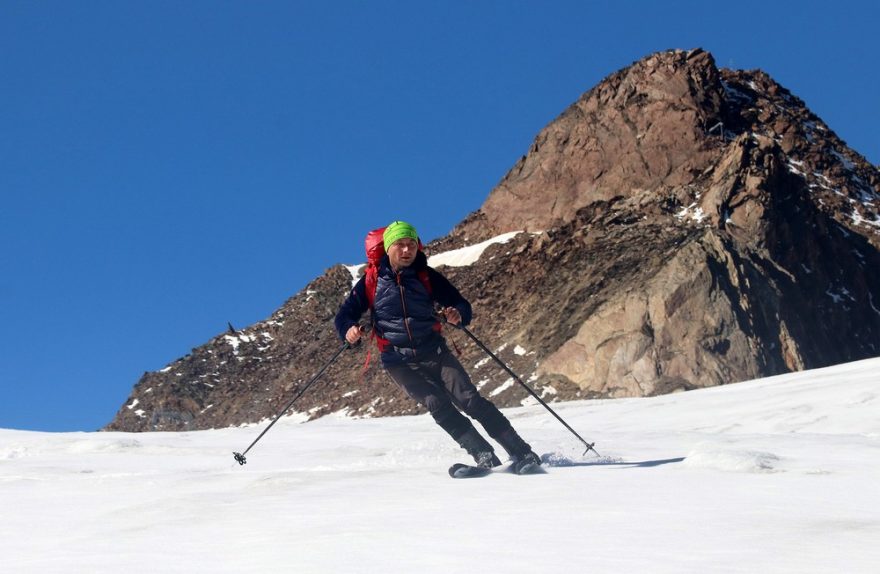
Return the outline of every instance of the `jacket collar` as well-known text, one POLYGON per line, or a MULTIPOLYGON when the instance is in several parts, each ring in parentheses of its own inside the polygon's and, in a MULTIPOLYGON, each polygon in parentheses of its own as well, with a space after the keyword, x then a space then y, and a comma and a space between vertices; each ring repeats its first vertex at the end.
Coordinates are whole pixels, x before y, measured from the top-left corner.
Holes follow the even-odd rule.
MULTIPOLYGON (((413 263, 409 266, 400 271, 402 275, 407 275, 411 273, 415 274, 427 268, 427 258, 423 251, 419 251, 413 263)), ((391 266, 387 253, 383 257, 379 264, 380 275, 385 275, 393 278, 395 274, 391 266)))

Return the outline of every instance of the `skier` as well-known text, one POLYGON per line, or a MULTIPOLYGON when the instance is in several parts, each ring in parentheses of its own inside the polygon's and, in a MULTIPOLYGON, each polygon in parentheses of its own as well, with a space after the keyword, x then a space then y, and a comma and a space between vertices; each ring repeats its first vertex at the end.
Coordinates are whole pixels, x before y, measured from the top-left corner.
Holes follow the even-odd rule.
POLYGON ((356 344, 364 334, 358 323, 364 312, 371 310, 373 331, 380 349, 382 365, 393 381, 430 412, 436 423, 473 457, 479 467, 490 468, 501 464, 491 445, 459 410, 480 422, 486 432, 506 450, 516 467, 541 464, 540 459, 517 433, 496 406, 481 395, 460 363, 450 351, 441 332, 441 323, 434 309, 435 302, 442 306, 441 312, 449 324, 466 326, 471 321, 471 305, 444 276, 429 266, 414 226, 397 220, 385 228, 382 238, 385 254, 378 263, 372 281, 367 280, 368 274, 360 278, 338 311, 334 323, 340 339, 356 344))

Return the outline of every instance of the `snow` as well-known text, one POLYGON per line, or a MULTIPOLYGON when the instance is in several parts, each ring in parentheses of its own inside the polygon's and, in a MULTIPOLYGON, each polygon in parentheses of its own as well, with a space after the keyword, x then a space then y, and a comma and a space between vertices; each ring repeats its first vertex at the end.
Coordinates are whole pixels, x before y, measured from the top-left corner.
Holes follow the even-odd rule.
POLYGON ((549 461, 546 474, 523 477, 500 473, 479 479, 454 481, 445 474, 448 465, 467 458, 427 415, 366 420, 332 416, 307 423, 285 417, 247 454, 248 465, 235 464, 231 451, 243 451, 267 425, 184 433, 44 433, 0 429, 0 548, 6 573, 124 572, 320 572, 447 573, 473 570, 512 573, 558 572, 745 573, 878 572, 880 530, 880 358, 704 390, 648 398, 554 403, 553 408, 603 455, 583 455, 583 446, 540 405, 505 410, 518 430, 549 461))
POLYGON ((513 386, 515 382, 513 378, 508 378, 505 382, 500 385, 495 389, 488 394, 491 398, 500 394, 513 386))
POLYGON ((476 262, 487 248, 494 244, 502 244, 506 243, 519 234, 522 231, 513 231, 492 238, 480 243, 462 248, 434 255, 428 258, 428 265, 435 268, 443 265, 454 267, 468 266, 476 262))
POLYGON ((344 267, 348 270, 352 277, 352 288, 356 285, 361 275, 361 269, 367 265, 365 264, 358 264, 356 265, 345 265, 344 267))
POLYGON ((701 207, 698 207, 696 202, 695 202, 686 207, 682 207, 680 211, 675 214, 675 217, 680 220, 689 219, 701 223, 707 216, 701 207))
POLYGON ((223 337, 226 342, 231 345, 233 349, 233 353, 237 355, 239 351, 239 347, 242 342, 249 343, 255 341, 255 336, 251 336, 243 334, 239 334, 236 336, 226 334, 223 337))
POLYGON ((871 220, 866 219, 860 215, 857 211, 853 210, 851 215, 851 219, 854 225, 866 225, 874 227, 880 228, 880 216, 875 216, 875 219, 871 220))
POLYGON ((726 93, 727 97, 742 102, 752 102, 753 98, 732 86, 726 82, 722 81, 722 86, 726 93))
POLYGON ((851 171, 855 169, 855 164, 849 159, 844 156, 839 152, 835 149, 831 149, 831 153, 843 164, 844 168, 851 171))
POLYGON ((806 179, 806 174, 803 170, 804 162, 788 158, 787 165, 788 170, 792 173, 796 174, 806 179))

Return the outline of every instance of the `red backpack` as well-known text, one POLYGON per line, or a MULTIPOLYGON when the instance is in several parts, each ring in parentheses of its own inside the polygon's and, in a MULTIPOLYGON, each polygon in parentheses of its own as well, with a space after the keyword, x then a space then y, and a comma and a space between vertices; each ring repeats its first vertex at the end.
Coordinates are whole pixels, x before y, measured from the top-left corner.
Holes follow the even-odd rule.
MULTIPOLYGON (((385 253, 383 236, 385 227, 369 231, 365 239, 365 248, 367 259, 367 263, 365 271, 365 283, 366 295, 371 312, 374 304, 378 280, 379 265, 385 253)), ((432 290, 427 269, 418 272, 418 277, 430 296, 432 290)), ((377 335, 374 327, 371 337, 375 339, 380 352, 384 351, 390 343, 385 339, 377 335)), ((423 250, 423 245, 419 239, 418 244, 419 251, 423 250)), ((439 331, 441 326, 438 322, 435 328, 439 331)))

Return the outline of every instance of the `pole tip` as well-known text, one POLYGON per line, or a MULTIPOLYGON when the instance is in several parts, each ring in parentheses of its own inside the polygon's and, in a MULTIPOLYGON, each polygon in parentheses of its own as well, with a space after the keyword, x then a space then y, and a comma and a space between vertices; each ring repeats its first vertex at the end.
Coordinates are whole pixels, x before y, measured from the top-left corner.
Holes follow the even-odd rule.
POLYGON ((235 452, 233 454, 236 461, 241 465, 245 465, 247 461, 245 457, 241 453, 235 452))
POLYGON ((595 453, 597 457, 601 458, 601 455, 594 449, 595 442, 591 443, 585 443, 586 447, 587 447, 585 451, 584 450, 584 455, 591 451, 595 453))

